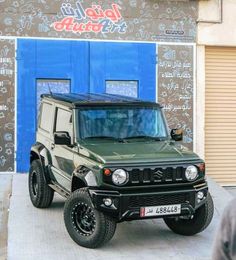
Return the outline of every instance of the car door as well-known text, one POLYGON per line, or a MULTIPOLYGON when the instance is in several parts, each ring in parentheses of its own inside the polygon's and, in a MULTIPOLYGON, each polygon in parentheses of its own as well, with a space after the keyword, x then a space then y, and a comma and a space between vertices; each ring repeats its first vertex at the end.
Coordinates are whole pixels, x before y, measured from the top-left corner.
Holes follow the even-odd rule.
MULTIPOLYGON (((52 160, 52 164, 51 169, 52 173, 58 184, 66 190, 70 191, 71 187, 71 177, 75 167, 74 165, 73 158, 74 150, 73 146, 67 145, 59 145, 54 143, 54 138, 52 138, 50 150, 51 150, 52 160)), ((73 144, 74 137, 73 124, 73 115, 72 111, 65 107, 56 106, 55 110, 55 114, 54 125, 53 133, 62 131, 67 132, 71 138, 73 144)))

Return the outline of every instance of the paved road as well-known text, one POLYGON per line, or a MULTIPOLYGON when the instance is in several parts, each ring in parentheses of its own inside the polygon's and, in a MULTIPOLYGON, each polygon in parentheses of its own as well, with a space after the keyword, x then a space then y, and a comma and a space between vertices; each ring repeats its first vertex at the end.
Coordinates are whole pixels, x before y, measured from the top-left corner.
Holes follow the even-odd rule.
POLYGON ((13 192, 10 206, 9 225, 8 248, 8 260, 29 260, 33 259, 54 260, 74 260, 99 259, 103 260, 110 259, 114 260, 119 259, 127 259, 131 260, 135 259, 148 259, 163 260, 167 259, 202 260, 210 259, 214 235, 222 212, 227 203, 232 199, 232 196, 226 191, 211 181, 210 186, 215 203, 215 215, 212 223, 207 230, 193 237, 186 237, 177 235, 169 231, 161 219, 157 220, 137 221, 123 223, 118 225, 116 233, 112 240, 106 245, 99 249, 86 249, 75 244, 70 238, 65 229, 63 219, 63 212, 64 200, 57 195, 52 206, 50 209, 37 209, 32 206, 28 196, 26 175, 15 175, 13 181, 13 192))
POLYGON ((11 175, 4 174, 0 175, 0 258, 1 260, 6 259, 7 253, 7 236, 8 232, 7 228, 8 214, 9 205, 11 192, 11 189, 12 175, 11 175))

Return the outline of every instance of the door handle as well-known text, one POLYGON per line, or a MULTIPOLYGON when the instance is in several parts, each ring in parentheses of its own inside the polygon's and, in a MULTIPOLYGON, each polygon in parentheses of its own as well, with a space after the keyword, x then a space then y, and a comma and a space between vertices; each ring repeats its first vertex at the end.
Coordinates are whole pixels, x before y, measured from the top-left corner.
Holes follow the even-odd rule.
POLYGON ((51 149, 52 151, 55 147, 55 144, 53 142, 51 145, 51 149))

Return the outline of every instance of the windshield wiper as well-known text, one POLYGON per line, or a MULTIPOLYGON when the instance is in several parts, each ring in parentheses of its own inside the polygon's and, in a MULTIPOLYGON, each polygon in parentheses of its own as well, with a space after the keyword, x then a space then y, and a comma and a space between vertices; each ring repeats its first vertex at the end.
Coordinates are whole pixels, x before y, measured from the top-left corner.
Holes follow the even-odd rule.
POLYGON ((124 138, 124 140, 133 139, 149 139, 157 141, 162 141, 163 139, 159 137, 155 137, 146 135, 140 135, 136 136, 131 136, 124 138))
POLYGON ((84 140, 91 139, 109 139, 114 140, 120 142, 124 142, 124 140, 120 138, 118 138, 111 136, 92 136, 84 138, 84 140))

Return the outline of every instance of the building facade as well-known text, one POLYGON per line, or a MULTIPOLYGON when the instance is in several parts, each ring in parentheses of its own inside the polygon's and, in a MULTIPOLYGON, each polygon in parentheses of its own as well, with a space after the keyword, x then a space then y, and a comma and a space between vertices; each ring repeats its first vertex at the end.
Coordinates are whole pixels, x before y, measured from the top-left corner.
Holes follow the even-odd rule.
POLYGON ((234 25, 236 20, 235 16, 236 8, 236 2, 233 0, 209 0, 209 1, 199 1, 199 10, 197 48, 197 116, 198 140, 196 150, 201 156, 205 158, 207 164, 208 174, 221 184, 228 185, 236 185, 236 175, 235 171, 236 161, 236 140, 235 136, 236 116, 236 29, 234 25))
POLYGON ((159 102, 164 106, 165 111, 170 128, 182 127, 185 132, 183 144, 196 151, 197 147, 196 121, 197 117, 196 110, 196 45, 198 10, 198 1, 186 0, 144 0, 87 1, 47 0, 32 1, 24 0, 2 0, 0 4, 1 19, 0 24, 0 172, 27 172, 29 165, 29 156, 30 146, 34 143, 40 94, 47 92, 81 92, 110 93, 126 95, 159 102))

